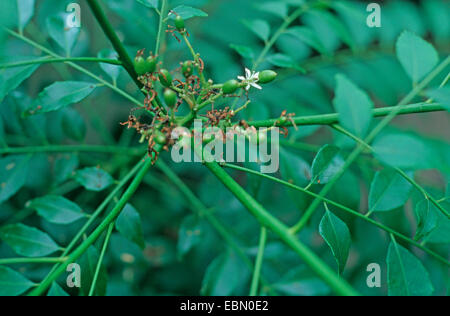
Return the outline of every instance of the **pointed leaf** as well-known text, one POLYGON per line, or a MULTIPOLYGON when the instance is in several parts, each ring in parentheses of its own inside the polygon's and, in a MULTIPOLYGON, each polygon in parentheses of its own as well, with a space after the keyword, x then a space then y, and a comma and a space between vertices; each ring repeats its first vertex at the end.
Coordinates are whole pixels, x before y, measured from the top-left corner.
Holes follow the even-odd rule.
POLYGON ((262 20, 244 20, 242 23, 251 31, 261 39, 266 42, 269 38, 270 34, 270 26, 266 21, 262 20))
POLYGON ((345 267, 348 258, 351 245, 351 236, 348 228, 346 224, 340 219, 331 212, 328 209, 320 222, 319 231, 322 237, 326 242, 331 249, 336 260, 338 267, 339 272, 342 273, 345 267))
POLYGON ((326 54, 326 50, 322 43, 319 39, 314 31, 307 27, 302 27, 297 26, 295 27, 289 28, 287 32, 313 48, 322 54, 326 54))
MULTIPOLYGON (((100 63, 100 66, 103 71, 107 74, 115 81, 117 80, 120 74, 121 68, 122 70, 121 66, 102 63, 100 63)), ((118 56, 116 52, 110 49, 104 49, 98 53, 98 58, 117 59, 118 59, 118 56)))
POLYGON ((126 238, 138 245, 141 249, 145 249, 145 244, 142 227, 142 223, 140 215, 134 207, 129 204, 127 204, 119 216, 116 221, 116 229, 126 238))
POLYGON ((379 212, 391 211, 406 204, 406 203, 409 198, 412 187, 412 185, 394 170, 388 168, 378 172, 377 172, 372 182, 369 195, 369 210, 379 212))
POLYGON ((34 12, 35 0, 16 0, 17 2, 18 21, 19 29, 23 30, 28 23, 32 18, 34 14, 34 12))
POLYGON ((202 240, 203 236, 203 231, 201 225, 197 216, 193 215, 186 217, 181 226, 179 231, 177 249, 179 258, 187 253, 196 245, 202 240))
POLYGON ((437 102, 441 104, 446 110, 450 112, 450 86, 444 86, 444 87, 437 89, 432 90, 427 93, 428 96, 433 99, 437 102))
POLYGON ((243 57, 251 60, 255 58, 255 54, 252 48, 247 46, 243 45, 230 44, 230 47, 236 51, 237 53, 243 57))
POLYGON ((413 33, 405 30, 400 36, 396 44, 397 57, 405 70, 414 83, 418 82, 426 76, 437 64, 439 60, 438 53, 432 45, 413 33))
POLYGON ((0 296, 17 296, 22 294, 34 286, 34 283, 29 280, 23 276, 19 273, 11 269, 6 267, 0 266, 0 296))
MULTIPOLYGON (((28 66, 9 68, 0 69, 0 102, 4 101, 3 100, 8 94, 10 92, 17 88, 20 84, 28 78, 38 69, 40 65, 30 65, 28 66)), ((29 57, 25 58, 15 58, 11 60, 8 59, 8 61, 13 61, 28 60, 33 57, 29 57)), ((6 61, 3 60, 2 63, 6 61)))
POLYGON ((431 282, 427 271, 419 260, 407 250, 395 242, 392 242, 389 247, 387 258, 388 274, 388 288, 389 296, 430 296, 434 291, 433 286, 431 282))
MULTIPOLYGON (((96 247, 90 246, 88 249, 79 260, 79 262, 81 269, 81 291, 84 295, 88 295, 93 281, 100 255, 96 247)), ((107 284, 107 276, 106 269, 102 263, 100 270, 94 293, 97 296, 103 296, 106 294, 107 284)))
POLYGON ((85 168, 85 169, 77 171, 74 179, 78 182, 88 190, 93 191, 101 191, 105 189, 114 183, 114 179, 105 171, 99 168, 85 168))
POLYGON ((66 27, 66 19, 69 14, 60 14, 60 15, 49 17, 46 22, 47 28, 51 38, 65 51, 66 55, 70 55, 76 43, 80 33, 80 28, 76 27, 66 27))
POLYGON ((47 294, 47 296, 54 297, 63 297, 70 296, 57 284, 59 283, 53 282, 52 286, 51 286, 49 291, 47 294))
POLYGON ((6 201, 15 194, 22 188, 26 181, 29 167, 30 156, 8 156, 8 157, 0 159, 0 203, 6 201))
POLYGON ((270 2, 258 3, 256 6, 257 9, 274 15, 279 17, 283 19, 288 15, 288 5, 279 1, 272 1, 274 2, 270 2))
POLYGON ((30 115, 55 111, 72 104, 80 102, 88 96, 95 90, 96 86, 95 84, 86 82, 65 81, 67 82, 57 82, 46 88, 42 91, 34 102, 32 107, 24 115, 30 115))
POLYGON ((138 0, 136 1, 149 8, 155 9, 153 8, 158 8, 158 4, 159 0, 138 0))
POLYGON ((283 179, 292 183, 299 186, 304 186, 308 184, 311 178, 311 167, 303 159, 296 155, 288 151, 281 149, 280 152, 280 171, 283 179))
MULTIPOLYGON (((189 6, 183 5, 179 5, 181 6, 178 6, 172 10, 180 16, 185 20, 186 20, 190 19, 194 17, 207 17, 208 15, 207 13, 199 9, 189 6)), ((170 13, 168 18, 175 19, 176 15, 171 13, 170 13)))
POLYGON ((86 133, 86 126, 83 117, 75 110, 71 108, 66 108, 61 112, 63 113, 62 118, 62 126, 64 133, 72 139, 79 142, 83 141, 85 137, 86 133))
POLYGON ((328 183, 341 168, 345 162, 340 154, 340 150, 338 147, 330 145, 326 145, 320 149, 312 164, 312 180, 316 181, 320 184, 324 184, 328 183))
POLYGON ((22 224, 16 224, 5 226, 0 228, 0 238, 14 250, 18 254, 27 257, 42 257, 53 253, 61 249, 60 248, 49 235, 35 228, 26 226, 22 224))
POLYGON ((283 68, 292 68, 299 71, 303 73, 306 73, 305 69, 298 65, 290 56, 278 53, 270 56, 267 59, 268 62, 278 67, 283 68))
POLYGON ((434 205, 428 200, 424 200, 416 204, 415 213, 417 220, 417 228, 415 238, 416 240, 420 240, 427 237, 429 235, 438 227, 438 217, 437 213, 438 211, 434 205))
POLYGON ((29 202, 27 205, 28 208, 35 209, 41 217, 45 218, 49 222, 57 224, 69 224, 74 222, 80 219, 85 217, 80 207, 76 204, 69 200, 68 200, 61 196, 56 196, 51 195, 35 199, 29 202))
POLYGON ((335 97, 333 101, 334 106, 339 114, 339 122, 346 130, 359 137, 363 137, 366 135, 373 117, 372 112, 374 105, 366 93, 360 89, 343 75, 337 75, 336 78, 337 84, 335 93, 335 97))

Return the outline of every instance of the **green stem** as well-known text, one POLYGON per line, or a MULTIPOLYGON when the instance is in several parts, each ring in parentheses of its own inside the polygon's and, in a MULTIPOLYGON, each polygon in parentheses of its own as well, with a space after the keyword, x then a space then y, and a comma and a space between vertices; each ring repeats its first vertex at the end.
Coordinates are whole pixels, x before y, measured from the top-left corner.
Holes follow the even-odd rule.
MULTIPOLYGON (((107 87, 111 89, 139 107, 144 107, 144 105, 136 99, 121 89, 114 85, 99 77, 88 70, 72 62, 66 62, 66 64, 92 78, 101 83, 107 87)), ((32 40, 25 37, 11 30, 6 29, 8 33, 17 38, 18 38, 32 46, 56 58, 63 58, 50 50, 41 45, 40 45, 32 40)))
POLYGON ((71 58, 42 58, 33 60, 16 62, 12 63, 4 64, 0 64, 0 69, 19 67, 30 65, 39 64, 57 63, 72 62, 86 62, 103 63, 121 66, 122 62, 118 60, 90 57, 73 57, 71 58))
POLYGON ((265 227, 261 227, 261 231, 260 236, 258 251, 255 264, 253 275, 250 292, 250 296, 257 296, 258 292, 258 289, 259 281, 261 273, 264 254, 267 238, 267 230, 265 227))
MULTIPOLYGON (((332 113, 330 114, 326 114, 297 117, 293 117, 291 122, 290 120, 283 124, 281 124, 279 118, 250 122, 248 124, 257 128, 260 127, 282 126, 287 127, 293 126, 293 121, 297 126, 308 125, 330 125, 339 123, 339 113, 332 113)), ((431 104, 427 103, 418 103, 404 106, 399 110, 398 115, 402 115, 418 113, 423 113, 441 111, 447 111, 441 104, 435 103, 431 104)), ((379 108, 373 110, 373 116, 377 118, 387 116, 395 110, 398 110, 398 106, 379 108)))
POLYGON ((107 36, 115 50, 118 54, 119 58, 122 62, 124 67, 136 84, 140 87, 142 87, 142 83, 139 82, 137 74, 135 70, 134 65, 126 50, 124 46, 121 42, 104 12, 97 0, 87 0, 88 4, 106 36, 107 36))
POLYGON ((155 49, 155 54, 158 55, 160 54, 161 43, 163 42, 164 34, 165 36, 164 27, 164 20, 165 16, 167 16, 168 9, 167 0, 162 0, 159 25, 157 39, 155 49))
POLYGON ((141 156, 145 150, 136 148, 130 148, 114 146, 88 145, 50 145, 46 146, 17 147, 1 148, 0 150, 0 154, 16 154, 39 153, 53 153, 76 152, 84 152, 109 153, 136 156, 141 156))
POLYGON ((359 294, 344 280, 340 278, 314 253, 302 243, 290 232, 288 227, 282 223, 272 215, 237 183, 216 163, 206 163, 206 167, 223 183, 250 212, 260 223, 261 225, 266 227, 272 231, 285 243, 296 252, 305 263, 326 283, 339 295, 355 296, 359 294))
MULTIPOLYGON (((398 173, 419 191, 423 194, 426 199, 431 201, 442 213, 445 216, 450 219, 450 214, 441 206, 437 200, 433 198, 430 194, 412 178, 407 175, 404 171, 397 167, 394 167, 394 169, 398 173)), ((338 125, 333 125, 332 127, 343 134, 351 138, 364 147, 371 153, 374 152, 373 148, 363 140, 353 134, 342 127, 338 125)))
POLYGON ((41 264, 52 263, 62 263, 66 261, 68 257, 59 257, 57 258, 16 258, 0 259, 0 265, 22 264, 37 263, 41 264))
POLYGON ((100 236, 117 217, 134 194, 142 181, 147 172, 152 165, 152 160, 148 158, 126 191, 113 209, 108 215, 83 243, 70 254, 67 261, 58 267, 54 272, 50 274, 48 278, 39 285, 40 286, 30 293, 31 296, 36 296, 41 295, 48 289, 52 282, 56 280, 65 270, 69 262, 76 262, 83 254, 100 236))
MULTIPOLYGON (((364 141, 366 144, 370 144, 381 131, 404 109, 408 106, 407 104, 413 100, 430 82, 450 64, 450 55, 442 62, 419 84, 404 98, 399 102, 397 106, 392 108, 391 112, 377 125, 364 141)), ((359 144, 355 150, 348 156, 344 164, 339 171, 334 176, 324 187, 320 193, 320 196, 324 196, 328 194, 341 177, 352 164, 356 160, 366 147, 360 144, 359 144)), ((316 198, 310 205, 301 219, 291 230, 293 232, 298 232, 304 228, 307 224, 320 204, 320 200, 316 198)))
POLYGON ((109 225, 109 226, 105 239, 99 258, 97 264, 94 276, 90 290, 88 296, 93 296, 96 288, 96 286, 101 269, 101 268, 110 238, 114 228, 114 222, 109 225))
MULTIPOLYGON (((131 179, 144 165, 144 161, 142 160, 128 173, 114 189, 105 199, 99 206, 84 225, 66 248, 66 249, 62 256, 67 256, 69 252, 73 249, 86 232, 102 213, 110 203, 122 189, 131 179)), ((43 282, 45 282, 59 266, 57 265, 52 269, 43 282)))
MULTIPOLYGON (((195 195, 192 191, 162 160, 158 160, 157 166, 167 177, 173 184, 177 186, 180 191, 185 197, 191 210, 200 217, 205 219, 216 231, 217 233, 228 245, 244 262, 251 270, 254 269, 253 264, 241 247, 234 236, 227 229, 214 215, 195 195)), ((261 284, 275 294, 266 280, 261 275, 261 284)))
POLYGON ((368 214, 364 215, 354 210, 320 195, 304 189, 293 184, 287 181, 282 180, 250 169, 230 164, 223 164, 224 167, 244 172, 258 176, 280 184, 303 193, 320 200, 320 201, 336 207, 360 219, 385 231, 390 234, 393 234, 404 241, 409 243, 427 253, 439 261, 449 266, 450 266, 450 262, 444 258, 432 251, 422 245, 416 241, 403 235, 388 227, 376 221, 369 218, 368 214))

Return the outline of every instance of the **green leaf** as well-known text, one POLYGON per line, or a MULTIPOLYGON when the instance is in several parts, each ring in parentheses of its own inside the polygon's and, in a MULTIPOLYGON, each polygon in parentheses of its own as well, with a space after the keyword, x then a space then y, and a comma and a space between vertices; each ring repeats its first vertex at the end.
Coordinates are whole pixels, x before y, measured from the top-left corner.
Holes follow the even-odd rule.
POLYGON ((143 5, 149 8, 155 9, 155 8, 157 9, 158 8, 158 4, 159 0, 138 0, 136 1, 143 5))
POLYGON ((314 31, 309 28, 304 26, 300 27, 301 26, 296 26, 287 30, 287 32, 313 48, 322 54, 326 54, 327 52, 321 41, 319 39, 314 31))
POLYGON ((420 240, 430 235, 438 226, 438 217, 437 212, 439 212, 433 204, 428 200, 423 200, 416 204, 415 213, 417 221, 417 228, 415 236, 415 240, 420 240))
POLYGON ((74 172, 77 168, 79 164, 78 155, 63 155, 55 159, 53 170, 54 178, 55 183, 57 184, 61 183, 65 181, 75 174, 74 172))
POLYGON ((51 287, 50 288, 49 293, 48 291, 47 296, 52 297, 63 297, 70 296, 57 284, 59 283, 53 282, 51 287))
POLYGON ((413 33, 405 30, 400 36, 396 44, 397 57, 405 70, 415 84, 425 77, 437 64, 439 60, 439 55, 432 45, 413 33))
POLYGON ((61 196, 48 195, 44 197, 35 199, 27 203, 27 208, 35 209, 40 216, 44 218, 48 221, 55 224, 69 224, 81 219, 85 217, 81 209, 78 205, 67 199, 61 196))
POLYGON ((35 0, 16 0, 17 2, 18 21, 19 29, 23 30, 28 23, 32 18, 34 14, 34 12, 35 0))
POLYGON ((142 227, 142 223, 140 215, 134 207, 129 204, 127 204, 121 213, 118 217, 116 221, 116 229, 126 238, 138 245, 141 249, 145 249, 145 242, 142 227))
POLYGON ((392 169, 386 168, 381 171, 376 173, 370 188, 369 199, 369 210, 371 211, 380 212, 391 211, 406 204, 411 192, 412 186, 409 182, 402 177, 399 173, 392 169))
POLYGON ((92 93, 95 89, 97 85, 87 82, 65 81, 67 82, 57 82, 44 89, 33 103, 33 106, 23 115, 31 115, 55 111, 72 104, 80 102, 92 93))
MULTIPOLYGON (((444 244, 450 243, 450 220, 438 210, 433 206, 431 210, 435 210, 435 214, 437 215, 437 226, 429 235, 426 239, 425 239, 427 243, 444 244)), ((443 202, 442 204, 445 209, 450 210, 450 203, 443 202)))
POLYGON ((192 215, 185 218, 180 228, 178 236, 178 242, 177 246, 178 256, 181 258, 186 254, 196 245, 202 240, 203 236, 203 232, 200 221, 197 216, 192 215))
POLYGON ((74 179, 78 182, 88 190, 91 191, 101 191, 105 189, 114 183, 114 179, 105 171, 99 168, 85 168, 85 169, 77 171, 74 179))
POLYGON ((278 53, 268 57, 267 60, 270 63, 278 67, 283 68, 291 68, 299 71, 303 73, 306 73, 305 69, 298 65, 290 56, 278 53))
POLYGON ((69 14, 62 14, 50 17, 46 20, 46 24, 50 37, 63 49, 67 56, 71 56, 70 55, 78 39, 80 32, 80 28, 76 27, 66 27, 66 19, 69 14))
POLYGON ((390 244, 387 257, 388 275, 388 290, 389 296, 430 296, 435 291, 429 277, 428 273, 420 261, 407 250, 394 241, 390 244))
POLYGON ((11 269, 6 267, 0 266, 0 296, 17 296, 22 294, 34 286, 34 283, 29 280, 23 276, 19 273, 11 269))
POLYGON ((336 260, 338 267, 339 273, 342 273, 345 267, 348 258, 351 245, 351 236, 349 230, 347 226, 344 222, 331 212, 327 209, 320 223, 319 228, 320 235, 321 235, 331 249, 334 256, 336 260))
POLYGON ((5 226, 0 228, 0 238, 14 250, 18 254, 27 257, 42 257, 53 253, 60 250, 60 248, 49 235, 35 228, 26 226, 22 224, 16 224, 5 226))
MULTIPOLYGON (((100 66, 103 71, 115 82, 118 78, 122 69, 121 66, 108 64, 104 63, 100 63, 100 66)), ((108 49, 104 49, 98 53, 98 58, 111 59, 118 59, 118 55, 117 54, 114 50, 108 49)))
MULTIPOLYGON (((28 65, 30 66, 16 67, 12 68, 0 69, 0 102, 2 102, 7 95, 12 91, 16 89, 20 84, 28 78, 38 69, 40 65, 28 65)), ((16 58, 13 60, 18 61, 23 59, 21 58, 16 58)))
POLYGON ((247 46, 243 45, 230 44, 230 47, 235 50, 238 54, 245 58, 252 60, 255 58, 255 54, 252 48, 247 46))
POLYGON ((203 280, 201 291, 201 295, 206 296, 228 296, 236 293, 236 290, 241 286, 246 283, 250 272, 244 262, 233 252, 229 252, 221 255, 212 261, 212 262, 208 267, 203 280))
POLYGON ((241 22, 251 31, 261 39, 266 42, 269 38, 270 34, 270 25, 266 21, 257 19, 258 20, 245 20, 241 22))
MULTIPOLYGON (((197 8, 196 8, 189 6, 183 5, 179 5, 181 6, 178 6, 172 10, 180 16, 185 20, 192 19, 190 18, 197 17, 207 17, 208 15, 207 13, 197 8)), ((169 13, 169 18, 173 19, 174 20, 176 16, 175 14, 169 13)))
POLYGON ((71 108, 63 108, 62 122, 62 126, 64 133, 72 139, 80 142, 84 140, 86 133, 86 126, 83 117, 75 110, 71 108))
POLYGON ((374 150, 376 158, 391 166, 403 169, 419 169, 428 167, 430 158, 430 153, 423 142, 415 137, 405 134, 384 134, 376 139, 372 146, 374 150))
POLYGON ((0 203, 6 201, 20 190, 26 182, 29 166, 31 156, 8 156, 8 157, 0 159, 0 203))
POLYGON ((274 2, 269 2, 259 3, 255 6, 258 10, 266 12, 274 15, 279 17, 283 19, 288 15, 288 5, 279 1, 272 1, 274 2))
MULTIPOLYGON (((88 249, 79 260, 79 262, 81 269, 81 286, 80 290, 84 295, 88 295, 93 281, 100 255, 98 249, 91 245, 88 249)), ((94 293, 95 296, 105 296, 107 287, 107 274, 106 269, 102 263, 100 270, 94 293)))
POLYGON ((366 93, 360 89, 343 75, 337 75, 336 78, 337 84, 335 93, 335 97, 333 101, 334 106, 339 114, 339 122, 346 130, 359 137, 363 137, 366 135, 372 120, 372 112, 374 105, 366 93))
POLYGON ((427 93, 428 96, 434 100, 442 105, 446 110, 450 112, 450 86, 444 86, 444 87, 432 90, 427 93))
POLYGON ((330 145, 326 145, 320 149, 312 164, 312 180, 317 182, 321 184, 326 184, 338 173, 345 162, 340 154, 340 150, 338 147, 330 145))
POLYGON ((284 180, 299 186, 306 186, 309 182, 311 178, 311 167, 300 157, 290 152, 280 148, 280 171, 282 176, 284 180))

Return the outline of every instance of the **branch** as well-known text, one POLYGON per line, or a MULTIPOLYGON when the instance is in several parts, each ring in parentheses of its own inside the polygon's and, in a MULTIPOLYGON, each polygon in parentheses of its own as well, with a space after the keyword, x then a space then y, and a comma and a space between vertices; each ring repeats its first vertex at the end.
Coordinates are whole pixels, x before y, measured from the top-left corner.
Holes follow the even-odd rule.
POLYGON ((40 153, 53 153, 76 152, 86 152, 107 153, 120 154, 125 155, 138 156, 142 156, 145 150, 137 148, 132 148, 113 146, 89 145, 50 145, 46 146, 16 147, 0 148, 0 154, 17 154, 40 153))
POLYGON ((286 181, 246 168, 230 164, 224 164, 224 167, 236 170, 241 171, 261 177, 280 184, 303 193, 320 200, 322 202, 327 203, 336 207, 385 231, 390 234, 392 234, 418 248, 432 256, 439 261, 450 267, 450 262, 436 253, 414 240, 405 236, 386 226, 376 221, 371 219, 364 215, 348 207, 333 201, 318 194, 312 192, 286 181))
MULTIPOLYGON (((330 114, 326 114, 309 116, 293 117, 291 122, 290 119, 284 123, 280 123, 280 118, 249 122, 248 124, 257 128, 262 127, 270 127, 274 126, 281 127, 288 127, 293 126, 293 121, 297 126, 308 125, 330 125, 339 123, 339 113, 332 113, 330 114)), ((423 113, 441 111, 447 111, 441 104, 435 103, 419 103, 402 106, 398 111, 398 106, 373 109, 373 117, 383 117, 388 115, 397 109, 399 115, 402 115, 418 113, 423 113)))
POLYGON ((86 62, 103 63, 121 66, 122 62, 118 60, 101 58, 89 57, 72 57, 70 58, 41 58, 32 60, 10 63, 4 64, 0 64, 0 69, 19 67, 31 65, 36 64, 61 63, 66 62, 86 62))

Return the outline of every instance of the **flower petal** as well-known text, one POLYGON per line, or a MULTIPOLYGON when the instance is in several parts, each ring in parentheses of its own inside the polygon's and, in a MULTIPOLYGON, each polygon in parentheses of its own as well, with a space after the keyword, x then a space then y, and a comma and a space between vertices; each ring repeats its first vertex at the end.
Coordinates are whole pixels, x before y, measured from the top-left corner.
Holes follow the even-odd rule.
POLYGON ((246 79, 246 78, 242 76, 238 76, 237 78, 242 81, 245 81, 246 79))
POLYGON ((245 72, 247 80, 248 79, 250 79, 252 74, 250 70, 247 68, 245 68, 245 72))
POLYGON ((252 85, 253 87, 258 89, 261 90, 262 90, 262 87, 259 85, 255 83, 251 83, 251 87, 252 85))

